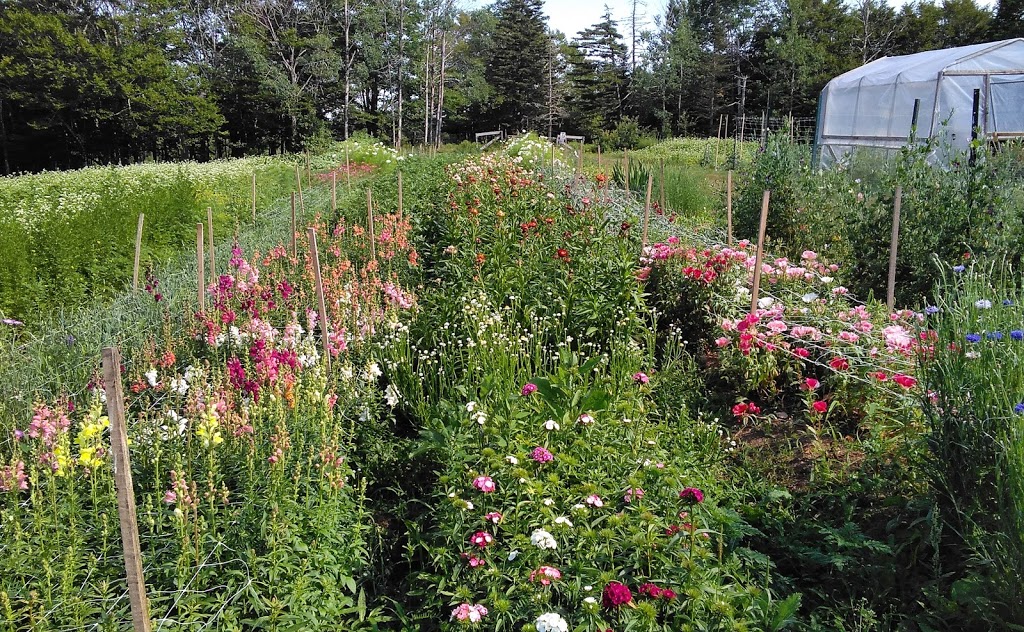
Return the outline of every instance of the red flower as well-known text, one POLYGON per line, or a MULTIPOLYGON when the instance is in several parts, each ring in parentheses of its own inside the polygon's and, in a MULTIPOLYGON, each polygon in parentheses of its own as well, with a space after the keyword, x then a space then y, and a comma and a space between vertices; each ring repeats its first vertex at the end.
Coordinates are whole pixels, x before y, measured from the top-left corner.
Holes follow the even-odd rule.
POLYGON ((643 583, 638 589, 638 593, 641 595, 645 595, 655 599, 659 598, 662 593, 662 589, 652 583, 643 583))
POLYGON ((704 494, 700 489, 692 487, 687 487, 679 492, 679 498, 684 502, 691 504, 698 504, 704 501, 704 494))
POLYGON ((820 382, 816 379, 812 378, 806 378, 801 386, 802 390, 810 391, 814 391, 820 386, 820 382))
POLYGON ((750 406, 746 403, 740 403, 733 406, 732 413, 737 417, 744 417, 748 412, 750 406))
POLYGON ((839 357, 834 357, 829 363, 829 365, 833 370, 838 371, 843 371, 849 369, 849 362, 845 358, 839 357))
POLYGON ((810 354, 808 349, 801 347, 795 348, 793 353, 797 356, 801 358, 808 358, 810 354))
POLYGON ((568 251, 564 248, 559 248, 556 252, 556 257, 564 261, 569 261, 569 255, 568 251))
POLYGON ((882 382, 887 381, 888 377, 886 373, 882 371, 878 371, 874 372, 871 372, 867 375, 876 379, 882 382))
POLYGON ((629 588, 620 582, 613 581, 605 586, 602 597, 602 605, 608 609, 617 608, 632 601, 632 594, 629 588))
POLYGON ((828 408, 828 403, 824 401, 819 400, 812 403, 812 407, 815 412, 819 414, 822 414, 826 412, 828 408))
POLYGON ((901 386, 908 389, 914 387, 918 381, 913 377, 901 374, 896 374, 893 378, 894 381, 901 386))

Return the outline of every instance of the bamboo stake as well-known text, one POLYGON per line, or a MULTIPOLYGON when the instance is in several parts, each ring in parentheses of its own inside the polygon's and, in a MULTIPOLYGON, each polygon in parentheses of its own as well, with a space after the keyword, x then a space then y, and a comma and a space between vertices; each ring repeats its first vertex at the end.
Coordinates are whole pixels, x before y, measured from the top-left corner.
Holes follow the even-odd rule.
POLYGON ((140 212, 138 219, 135 247, 133 273, 133 281, 132 285, 133 289, 133 293, 138 291, 139 272, 141 251, 141 245, 144 221, 144 214, 140 212))
POLYGON ((330 371, 331 359, 329 341, 330 331, 324 295, 318 251, 316 231, 314 227, 309 227, 308 230, 313 268, 316 286, 316 292, 318 303, 323 350, 327 370, 330 371))
POLYGON ((663 157, 660 161, 659 202, 662 212, 666 212, 665 185, 665 162, 663 157))
POLYGON ((257 185, 256 181, 257 177, 255 172, 253 172, 252 177, 252 221, 255 226, 256 221, 257 207, 257 185))
POLYGON ((200 222, 196 224, 197 262, 197 288, 198 310, 201 313, 205 311, 205 265, 204 242, 204 224, 200 222))
POLYGON ((755 260, 753 286, 751 302, 751 312, 752 314, 757 310, 761 273, 761 264, 762 260, 768 210, 770 198, 770 190, 765 190, 763 196, 758 235, 758 240, 755 260))
POLYGON ((403 175, 401 171, 398 171, 397 175, 398 181, 398 196, 397 200, 398 220, 399 226, 402 223, 404 210, 403 199, 403 175))
POLYGON ((367 201, 368 223, 368 227, 370 238, 371 259, 376 261, 375 244, 375 223, 373 211, 372 194, 372 190, 367 187, 367 201))
POLYGON ((295 167, 296 182, 297 186, 299 203, 301 212, 305 217, 305 209, 303 192, 300 171, 298 164, 295 167))
POLYGON ((133 628, 137 632, 149 632, 151 628, 148 599, 146 595, 130 459, 128 448, 122 385, 120 372, 121 362, 119 351, 115 346, 102 349, 102 360, 107 409, 110 426, 111 449, 117 499, 120 528, 132 617, 133 628))
POLYGON ((290 208, 291 212, 290 219, 291 217, 291 239, 290 244, 293 258, 297 258, 297 253, 296 232, 297 228, 296 215, 296 203, 295 205, 296 195, 294 191, 291 194, 291 204, 290 208))
POLYGON ((214 242, 213 218, 212 211, 212 207, 208 206, 207 211, 208 235, 208 243, 210 267, 209 268, 211 279, 216 279, 216 268, 214 242))
POLYGON ((895 192, 890 249, 888 275, 887 298, 887 306, 890 312, 894 309, 894 300, 897 255, 902 194, 902 185, 897 185, 895 192))
POLYGON ((336 170, 331 173, 332 178, 331 185, 331 204, 332 212, 337 212, 337 205, 336 184, 337 186, 336 170))
POLYGON ((345 150, 345 164, 346 180, 347 192, 351 193, 351 178, 350 169, 349 148, 346 143, 345 150))
POLYGON ((732 219, 732 208, 733 186, 733 170, 729 169, 727 173, 727 244, 731 249, 733 240, 732 219))
POLYGON ((653 174, 649 174, 646 192, 646 196, 643 227, 642 238, 642 251, 646 248, 648 236, 648 232, 650 215, 653 180, 653 174))

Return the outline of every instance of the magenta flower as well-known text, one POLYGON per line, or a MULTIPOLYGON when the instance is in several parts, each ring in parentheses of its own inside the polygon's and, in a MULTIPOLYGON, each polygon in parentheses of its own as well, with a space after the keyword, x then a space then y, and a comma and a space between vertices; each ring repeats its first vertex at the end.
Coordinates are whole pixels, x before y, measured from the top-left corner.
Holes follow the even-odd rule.
POLYGON ((605 586, 602 597, 602 604, 607 609, 617 608, 632 601, 632 594, 629 588, 622 583, 613 581, 605 586))
POLYGON ((642 488, 628 488, 624 496, 624 501, 627 503, 631 503, 634 498, 638 500, 643 497, 645 493, 642 488))
POLYGON ((473 480, 472 485, 483 493, 490 493, 495 491, 496 486, 492 478, 488 476, 478 476, 473 480))
POLYGON ((499 512, 495 511, 487 513, 484 517, 487 521, 497 524, 502 520, 503 514, 499 512))
POLYGON ((640 385, 644 384, 648 384, 650 380, 649 376, 643 372, 638 372, 633 375, 633 379, 636 384, 640 385))
POLYGON ((552 581, 561 579, 562 575, 559 569, 549 566, 541 566, 530 573, 529 580, 531 582, 539 581, 541 585, 545 586, 550 585, 552 581))
POLYGON ((479 604, 475 604, 463 603, 452 610, 451 617, 452 620, 465 621, 472 623, 479 623, 488 613, 487 608, 479 604))
POLYGON ((494 541, 494 537, 489 532, 480 531, 471 536, 470 543, 475 545, 481 548, 485 548, 494 541))
POLYGON ((692 487, 687 487, 679 492, 679 498, 684 502, 691 504, 698 504, 704 501, 704 494, 700 489, 692 487))
POLYGON ((538 387, 532 383, 526 383, 521 390, 521 395, 525 397, 528 396, 537 391, 538 387))
POLYGON ((553 454, 548 450, 541 446, 537 446, 531 454, 531 458, 538 463, 543 464, 553 460, 553 454))

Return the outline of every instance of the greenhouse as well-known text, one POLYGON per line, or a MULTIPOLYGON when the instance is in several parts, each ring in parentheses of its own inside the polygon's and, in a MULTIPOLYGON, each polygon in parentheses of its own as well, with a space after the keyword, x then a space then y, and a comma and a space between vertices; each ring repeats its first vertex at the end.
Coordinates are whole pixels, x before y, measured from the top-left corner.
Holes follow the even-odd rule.
POLYGON ((871 148, 887 153, 903 147, 911 137, 911 128, 916 124, 916 139, 943 137, 933 157, 934 162, 944 162, 948 151, 961 151, 969 147, 974 128, 992 142, 1024 137, 1024 38, 1007 40, 879 59, 832 79, 821 92, 815 142, 816 156, 821 166, 831 166, 856 149, 871 148))

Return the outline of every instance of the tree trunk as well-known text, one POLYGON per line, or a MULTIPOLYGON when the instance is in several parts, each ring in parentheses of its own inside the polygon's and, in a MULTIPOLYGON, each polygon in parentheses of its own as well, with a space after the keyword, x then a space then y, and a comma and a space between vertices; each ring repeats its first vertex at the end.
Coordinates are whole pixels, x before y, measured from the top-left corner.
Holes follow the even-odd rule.
POLYGON ((0 158, 2 158, 3 172, 4 176, 10 174, 10 170, 7 135, 4 106, 4 100, 0 97, 0 158))

